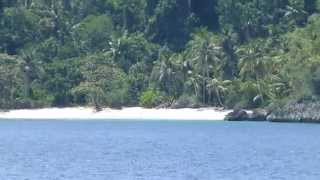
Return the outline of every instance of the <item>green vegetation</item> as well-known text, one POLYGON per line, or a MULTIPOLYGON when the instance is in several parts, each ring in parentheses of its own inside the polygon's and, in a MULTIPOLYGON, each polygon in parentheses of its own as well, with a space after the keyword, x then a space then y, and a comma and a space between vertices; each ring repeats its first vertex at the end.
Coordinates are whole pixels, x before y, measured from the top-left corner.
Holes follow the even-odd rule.
POLYGON ((140 98, 140 102, 139 105, 143 107, 150 108, 151 108, 160 104, 161 103, 161 99, 162 97, 159 93, 159 92, 152 90, 148 90, 144 92, 143 92, 140 98))
POLYGON ((316 101, 320 99, 320 27, 320 0, 271 0, 267 1, 257 0, 187 0, 85 0, 0 0, 0 109, 19 108, 31 108, 49 106, 93 105, 98 109, 105 106, 117 107, 138 105, 149 107, 177 102, 207 105, 211 106, 252 108, 283 104, 292 101, 316 101))

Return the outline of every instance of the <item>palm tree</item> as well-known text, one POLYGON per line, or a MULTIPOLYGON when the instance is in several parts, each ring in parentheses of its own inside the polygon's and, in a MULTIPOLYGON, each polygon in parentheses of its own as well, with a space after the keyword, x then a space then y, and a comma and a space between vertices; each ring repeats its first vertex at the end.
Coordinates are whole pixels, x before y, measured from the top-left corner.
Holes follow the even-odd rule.
POLYGON ((202 92, 202 103, 206 103, 207 99, 206 94, 207 94, 206 87, 207 83, 207 79, 209 79, 211 74, 218 75, 220 70, 221 70, 221 60, 223 55, 222 54, 223 52, 221 47, 216 44, 216 40, 214 35, 204 30, 202 30, 194 36, 194 38, 189 44, 189 60, 193 67, 195 72, 201 74, 202 80, 202 86, 201 84, 202 92))
POLYGON ((207 85, 208 92, 210 92, 210 94, 213 92, 218 101, 219 105, 219 106, 224 107, 223 100, 222 101, 222 96, 227 90, 226 86, 230 84, 232 82, 228 80, 220 80, 215 78, 211 78, 213 79, 210 79, 207 85))
POLYGON ((197 75, 193 76, 191 70, 190 73, 191 76, 186 80, 185 85, 186 86, 185 89, 189 89, 192 90, 188 92, 192 93, 191 92, 197 97, 199 97, 200 88, 202 80, 202 79, 201 75, 197 75))
POLYGON ((184 65, 181 65, 181 58, 180 56, 175 54, 171 55, 167 54, 164 54, 160 55, 160 61, 157 61, 157 63, 154 67, 152 74, 151 80, 156 82, 157 86, 158 86, 163 90, 168 93, 169 96, 174 96, 174 97, 178 96, 181 92, 183 85, 183 73, 181 69, 184 65))
POLYGON ((264 42, 260 40, 257 41, 252 43, 251 43, 247 46, 240 48, 237 50, 237 54, 239 57, 240 61, 239 63, 240 73, 239 75, 244 79, 254 79, 256 83, 259 92, 260 93, 256 96, 261 98, 262 102, 264 102, 264 97, 261 86, 262 80, 267 74, 268 72, 268 67, 271 63, 271 59, 268 57, 264 56, 264 42))
POLYGON ((7 54, 1 54, 0 52, 0 95, 1 93, 0 102, 0 109, 3 105, 5 106, 14 101, 17 93, 20 88, 19 87, 22 83, 22 77, 19 62, 20 64, 19 60, 16 56, 12 56, 7 54))

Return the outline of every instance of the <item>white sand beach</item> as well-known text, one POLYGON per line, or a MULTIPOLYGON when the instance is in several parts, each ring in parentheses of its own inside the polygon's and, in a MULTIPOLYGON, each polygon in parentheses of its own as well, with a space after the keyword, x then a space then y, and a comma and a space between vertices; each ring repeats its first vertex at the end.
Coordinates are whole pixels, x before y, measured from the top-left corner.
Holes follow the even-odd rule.
POLYGON ((13 110, 6 112, 0 112, 0 119, 13 119, 48 120, 197 120, 216 121, 223 120, 228 113, 232 111, 229 110, 219 110, 216 108, 185 109, 147 109, 139 107, 125 108, 120 110, 110 109, 105 109, 100 112, 94 112, 93 108, 81 107, 76 107, 72 108, 50 108, 30 110, 13 110))

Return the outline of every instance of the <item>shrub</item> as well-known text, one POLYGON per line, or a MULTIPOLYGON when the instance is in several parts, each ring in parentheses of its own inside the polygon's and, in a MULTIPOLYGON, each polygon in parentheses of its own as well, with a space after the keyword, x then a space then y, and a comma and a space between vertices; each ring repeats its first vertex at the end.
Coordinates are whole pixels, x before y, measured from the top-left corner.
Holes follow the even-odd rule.
POLYGON ((158 91, 154 90, 148 90, 144 92, 143 92, 141 96, 140 95, 139 105, 143 107, 150 108, 154 107, 160 104, 161 104, 163 98, 158 91))

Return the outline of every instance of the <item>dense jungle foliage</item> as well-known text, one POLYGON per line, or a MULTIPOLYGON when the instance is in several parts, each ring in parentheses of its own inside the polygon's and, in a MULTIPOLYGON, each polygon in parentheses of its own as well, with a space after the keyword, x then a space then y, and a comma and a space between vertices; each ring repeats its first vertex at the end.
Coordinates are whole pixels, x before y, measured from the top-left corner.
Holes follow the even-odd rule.
POLYGON ((280 104, 292 100, 301 101, 305 100, 316 101, 320 98, 320 14, 320 0, 141 0, 0 0, 0 109, 17 108, 34 108, 38 107, 90 105, 97 107, 143 106, 150 107, 177 102, 188 104, 199 104, 211 106, 252 108, 280 104))

